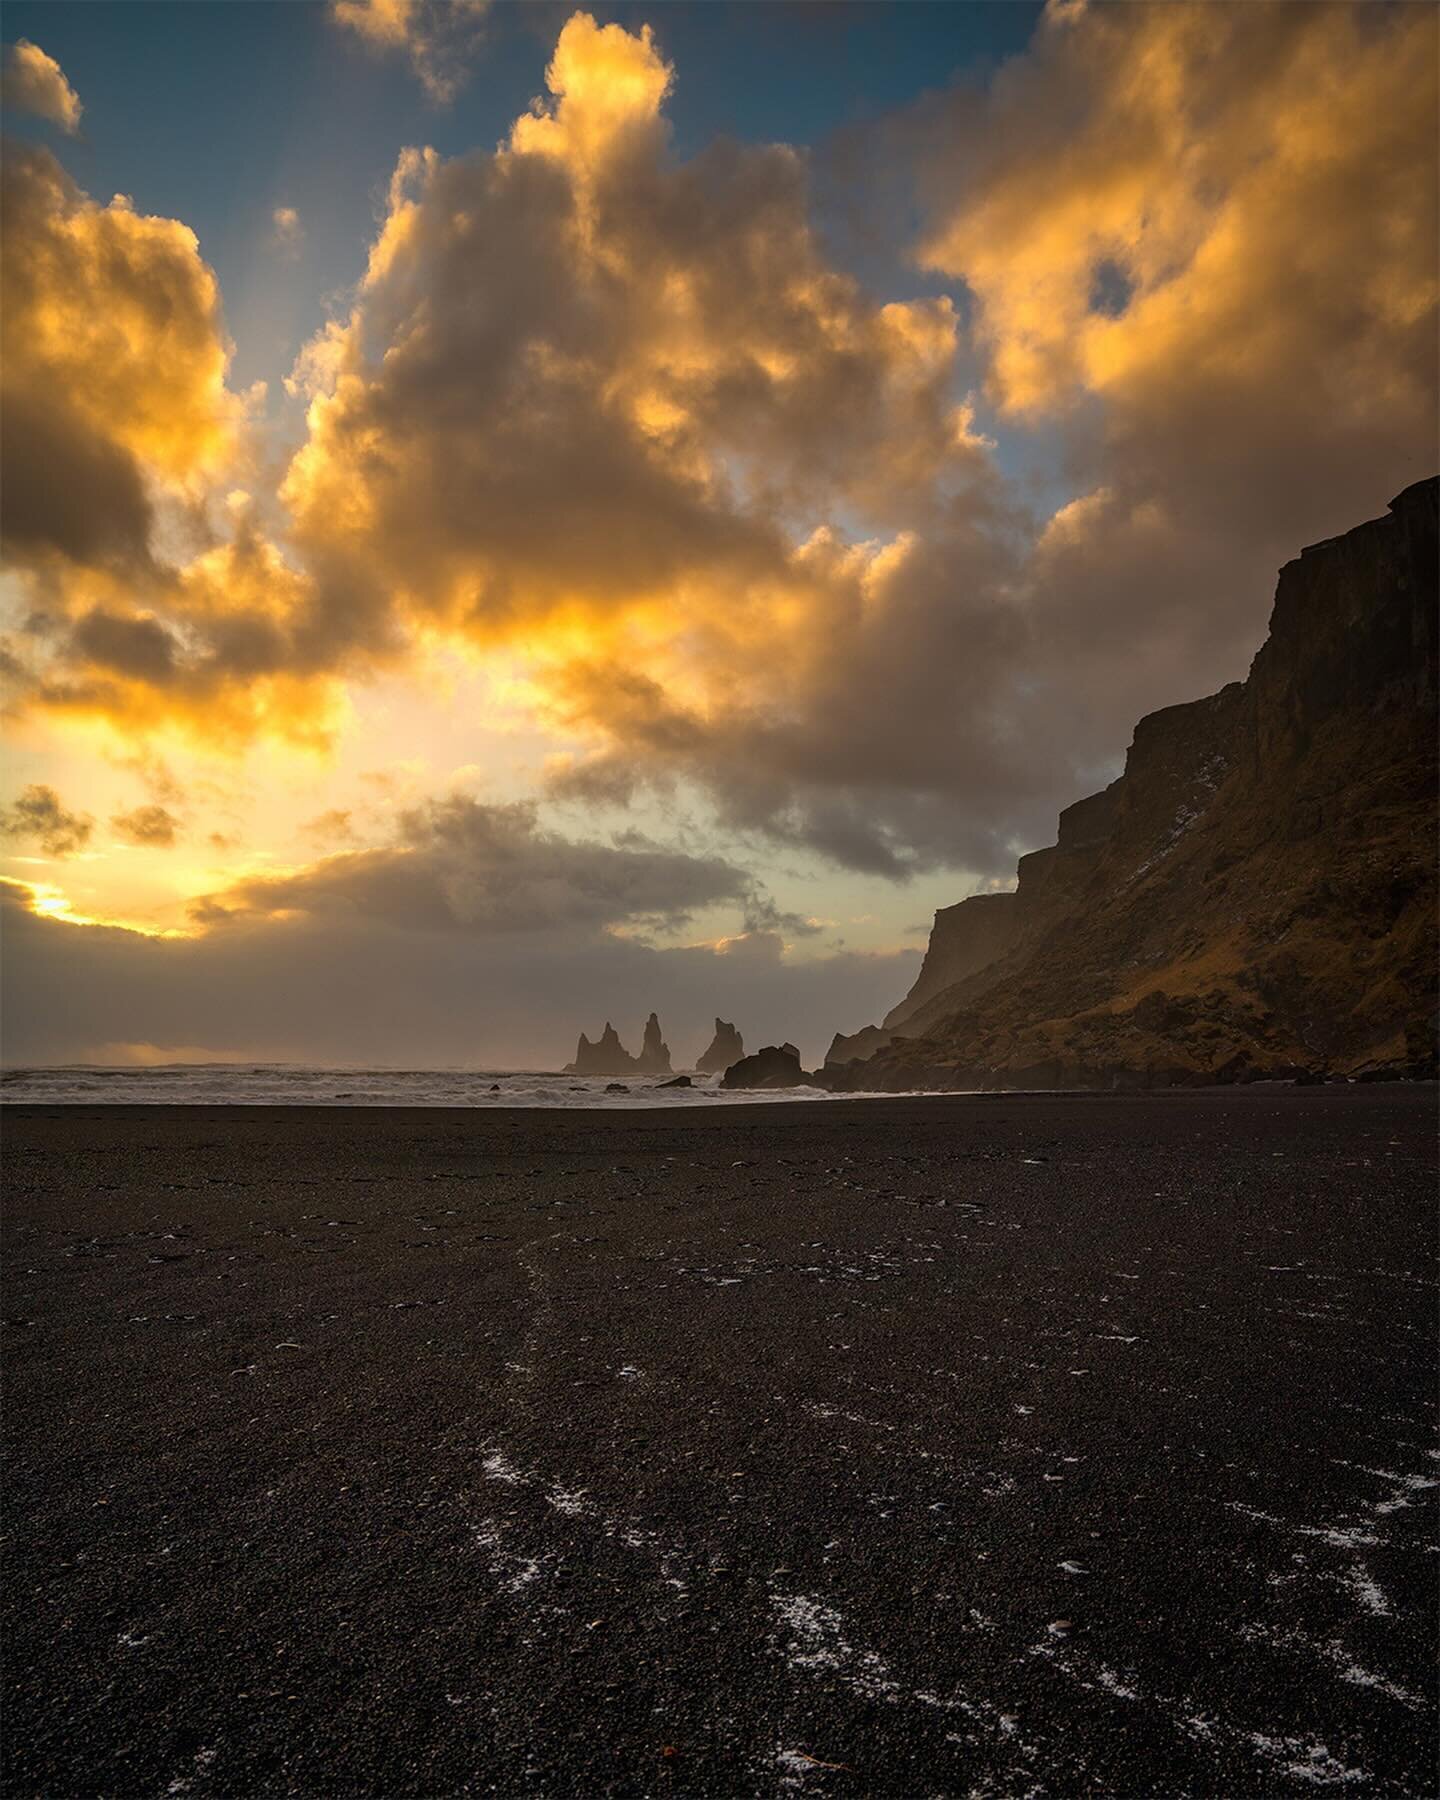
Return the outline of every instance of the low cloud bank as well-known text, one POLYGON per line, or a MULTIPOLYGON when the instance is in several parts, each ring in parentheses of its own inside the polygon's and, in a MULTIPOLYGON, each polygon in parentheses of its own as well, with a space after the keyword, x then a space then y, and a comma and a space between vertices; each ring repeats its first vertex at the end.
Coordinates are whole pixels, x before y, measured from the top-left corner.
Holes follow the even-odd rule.
POLYGON ((1 942, 6 996, 2 1036, 7 1066, 104 1058, 104 1045, 182 1045, 206 1052, 313 1062, 558 1068, 571 1057, 579 1031, 595 1032, 607 1017, 637 1043, 645 1014, 658 1010, 679 1066, 705 1049, 716 1013, 736 1020, 749 1042, 795 1040, 811 1067, 821 1059, 833 1032, 881 1014, 913 981, 919 954, 833 955, 799 963, 786 960, 778 934, 757 930, 716 946, 662 948, 577 927, 480 933, 436 930, 344 910, 241 918, 192 938, 154 938, 112 927, 68 924, 33 913, 23 888, 4 883, 1 942))

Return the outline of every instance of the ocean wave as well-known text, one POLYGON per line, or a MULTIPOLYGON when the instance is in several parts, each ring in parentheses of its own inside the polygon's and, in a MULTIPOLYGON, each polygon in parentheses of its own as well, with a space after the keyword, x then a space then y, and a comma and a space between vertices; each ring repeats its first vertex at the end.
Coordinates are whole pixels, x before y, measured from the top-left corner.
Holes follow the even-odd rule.
POLYGON ((653 1078, 584 1077, 536 1071, 319 1068, 280 1064, 178 1063, 119 1067, 95 1065, 14 1068, 0 1076, 0 1099, 14 1103, 69 1104, 187 1104, 646 1109, 658 1107, 764 1104, 792 1100, 828 1100, 828 1091, 810 1086, 763 1092, 721 1090, 718 1077, 693 1075, 691 1087, 666 1087, 653 1078))

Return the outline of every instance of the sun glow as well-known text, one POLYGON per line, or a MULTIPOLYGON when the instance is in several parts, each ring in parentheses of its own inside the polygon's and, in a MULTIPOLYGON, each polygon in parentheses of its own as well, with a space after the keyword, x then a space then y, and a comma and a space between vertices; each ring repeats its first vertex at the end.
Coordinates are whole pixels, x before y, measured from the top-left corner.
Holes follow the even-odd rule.
POLYGON ((176 939, 195 935, 191 932, 176 928, 160 927, 151 922, 120 917, 102 916, 77 910, 61 887, 52 883, 33 883, 0 877, 0 885, 18 890, 25 896, 26 909, 38 917, 73 926, 102 927, 122 930, 146 937, 161 939, 176 939))

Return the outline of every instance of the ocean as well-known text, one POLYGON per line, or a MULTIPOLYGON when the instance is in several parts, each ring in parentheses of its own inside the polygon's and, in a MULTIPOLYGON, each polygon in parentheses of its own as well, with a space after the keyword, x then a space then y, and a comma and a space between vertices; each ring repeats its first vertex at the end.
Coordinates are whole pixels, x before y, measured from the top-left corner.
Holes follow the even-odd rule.
POLYGON ((692 1075, 693 1087, 661 1087, 664 1077, 588 1077, 529 1071, 434 1069, 322 1068, 285 1064, 229 1063, 178 1063, 141 1066, 68 1065, 53 1067, 17 1067, 0 1075, 0 1099, 16 1102, 55 1104, 180 1104, 574 1108, 633 1109, 695 1105, 706 1107, 764 1104, 788 1100, 833 1098, 826 1090, 807 1086, 769 1092, 723 1091, 716 1076, 692 1075), (613 1081, 624 1091, 608 1091, 613 1081))

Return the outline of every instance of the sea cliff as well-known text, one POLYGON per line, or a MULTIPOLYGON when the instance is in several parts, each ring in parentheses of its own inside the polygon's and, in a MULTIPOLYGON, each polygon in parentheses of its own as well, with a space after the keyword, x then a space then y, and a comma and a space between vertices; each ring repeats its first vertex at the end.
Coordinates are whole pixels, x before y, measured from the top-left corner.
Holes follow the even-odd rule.
POLYGON ((1280 572, 1268 634, 1244 682, 1140 720, 1118 780, 1062 812, 1055 845, 1020 858, 1014 894, 977 896, 940 911, 916 986, 881 1024, 832 1044, 826 1076, 834 1087, 1114 1086, 1242 1080, 1268 1076, 1378 1077, 1436 1072, 1437 489, 1434 477, 1404 490, 1384 516, 1307 549, 1280 572))

